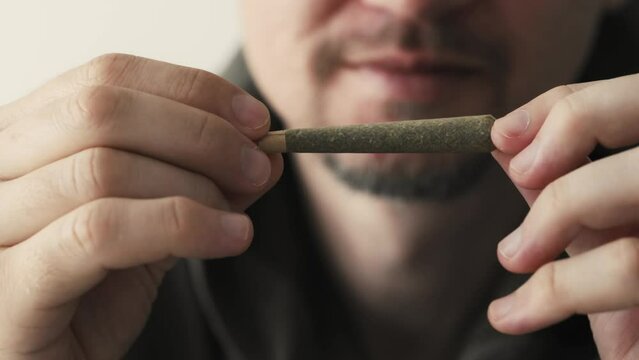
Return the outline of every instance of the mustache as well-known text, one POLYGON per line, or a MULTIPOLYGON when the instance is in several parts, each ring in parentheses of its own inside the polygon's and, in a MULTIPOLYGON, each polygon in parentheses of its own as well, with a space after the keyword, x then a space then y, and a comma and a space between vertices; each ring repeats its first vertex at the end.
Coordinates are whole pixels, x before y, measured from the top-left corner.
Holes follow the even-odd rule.
POLYGON ((508 63, 507 58, 507 49, 497 45, 496 41, 483 38, 474 31, 459 24, 442 22, 438 23, 414 22, 405 22, 397 20, 389 20, 376 28, 363 31, 353 30, 333 39, 328 39, 319 44, 315 50, 312 59, 311 67, 316 79, 320 84, 328 82, 343 63, 349 54, 387 48, 396 49, 416 53, 428 52, 436 54, 441 53, 454 54, 460 56, 467 56, 485 65, 487 70, 504 70, 508 63))

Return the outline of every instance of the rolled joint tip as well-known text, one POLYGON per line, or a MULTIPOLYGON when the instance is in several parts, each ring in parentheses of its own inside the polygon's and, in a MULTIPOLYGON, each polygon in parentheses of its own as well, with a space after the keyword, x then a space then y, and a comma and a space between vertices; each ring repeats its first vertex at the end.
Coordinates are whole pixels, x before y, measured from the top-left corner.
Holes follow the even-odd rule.
POLYGON ((264 152, 268 154, 275 153, 284 153, 287 151, 286 146, 286 139, 284 131, 276 131, 268 133, 265 137, 258 141, 258 147, 264 152))

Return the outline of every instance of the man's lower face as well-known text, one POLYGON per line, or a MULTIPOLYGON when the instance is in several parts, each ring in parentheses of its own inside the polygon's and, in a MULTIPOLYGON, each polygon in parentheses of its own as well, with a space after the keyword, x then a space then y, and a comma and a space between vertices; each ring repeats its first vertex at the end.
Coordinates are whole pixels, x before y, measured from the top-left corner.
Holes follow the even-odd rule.
MULTIPOLYGON (((505 88, 503 77, 506 62, 499 52, 477 39, 463 39, 456 32, 438 36, 437 48, 433 44, 434 31, 411 34, 411 29, 398 30, 389 26, 378 38, 352 39, 348 42, 324 45, 316 50, 313 66, 318 86, 315 98, 315 122, 324 125, 337 125, 466 115, 504 112, 506 106, 502 101, 505 88), (414 38, 416 49, 411 49, 405 37, 414 38), (388 36, 400 36, 388 44, 388 36), (408 44, 409 49, 398 47, 394 44, 408 44)), ((486 154, 445 155, 429 154, 339 154, 324 156, 324 163, 331 172, 351 188, 378 195, 408 200, 443 200, 463 194, 475 184, 490 164, 490 156, 486 154)))
MULTIPOLYGON (((499 103, 499 89, 490 87, 498 83, 493 79, 482 80, 482 75, 474 75, 474 79, 460 79, 456 78, 437 80, 440 87, 431 91, 432 99, 422 100, 409 100, 407 96, 389 86, 369 81, 336 82, 322 89, 323 94, 317 97, 317 121, 325 121, 323 125, 339 125, 347 123, 368 123, 386 121, 433 118, 491 113, 497 115, 504 110, 504 104, 499 103), (339 98, 339 94, 351 95, 339 98)), ((366 191, 372 194, 408 200, 443 200, 464 194, 475 184, 491 163, 490 154, 337 154, 325 156, 324 162, 333 173, 353 189, 366 191)), ((428 83, 430 79, 421 80, 422 75, 416 75, 415 84, 428 83)), ((380 74, 391 77, 395 75, 380 74)))
MULTIPOLYGON (((349 72, 359 70, 343 69, 336 76, 334 82, 328 83, 317 97, 317 122, 324 121, 323 125, 339 125, 347 123, 361 123, 443 117, 490 113, 497 115, 496 111, 504 111, 504 104, 500 103, 498 79, 489 79, 487 73, 452 76, 444 76, 440 79, 432 80, 440 75, 401 74, 397 84, 384 84, 371 79, 353 77, 349 72), (414 94, 407 92, 410 87, 425 88, 414 94)), ((365 191, 374 195, 413 201, 444 200, 465 194, 480 178, 490 164, 492 159, 489 154, 336 154, 325 156, 324 163, 336 177, 355 190, 365 191)), ((393 81, 393 72, 381 69, 370 77, 386 77, 393 81)))
MULTIPOLYGON (((334 175, 354 190, 366 191, 370 194, 414 201, 425 200, 444 200, 465 194, 480 178, 490 164, 492 159, 489 154, 334 154, 325 156, 324 162, 334 175)), ((491 113, 502 106, 487 96, 492 91, 477 91, 477 96, 472 95, 472 88, 469 84, 467 91, 459 91, 458 100, 441 99, 435 104, 421 102, 395 101, 387 98, 374 100, 357 98, 362 92, 353 87, 349 90, 341 89, 331 92, 327 87, 327 94, 337 94, 342 93, 353 94, 350 98, 342 100, 333 99, 319 105, 317 114, 321 114, 319 119, 340 120, 339 114, 350 114, 344 117, 350 122, 359 123, 441 117, 491 113), (331 109, 340 108, 333 116, 331 109)))
MULTIPOLYGON (((586 58, 604 7, 602 0, 560 1, 546 0, 522 2, 507 0, 475 1, 411 1, 275 0, 267 2, 245 0, 248 58, 259 85, 290 127, 333 125, 481 114, 500 116, 554 86, 575 80, 586 58)), ((404 155, 380 156, 341 154, 326 157, 324 163, 341 179, 354 188, 372 191, 378 194, 424 199, 448 197, 465 193, 489 164, 486 155, 404 155)))

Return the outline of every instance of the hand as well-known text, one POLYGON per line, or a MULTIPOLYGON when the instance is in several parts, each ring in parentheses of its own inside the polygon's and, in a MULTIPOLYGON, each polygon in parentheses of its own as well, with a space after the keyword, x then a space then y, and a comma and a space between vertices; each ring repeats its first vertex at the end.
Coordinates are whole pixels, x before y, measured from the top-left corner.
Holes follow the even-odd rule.
POLYGON ((263 136, 269 128, 268 109, 241 90, 211 73, 125 55, 106 55, 65 74, 25 98, 0 109, 0 317, 0 359, 108 359, 121 357, 142 329, 164 273, 170 268, 175 257, 217 258, 239 254, 248 247, 252 237, 252 224, 242 211, 275 183, 283 171, 281 156, 268 157, 256 149, 255 140, 263 136))
POLYGON ((488 311, 489 320, 497 330, 512 334, 526 333, 551 325, 576 313, 588 314, 596 343, 602 359, 638 359, 639 355, 639 189, 639 148, 633 148, 594 162, 586 158, 598 143, 608 148, 619 148, 639 143, 639 74, 605 81, 559 87, 544 94, 495 123, 491 136, 498 149, 493 154, 531 206, 530 212, 521 225, 498 245, 498 257, 504 268, 517 273, 535 272, 531 278, 512 294, 492 303, 488 311), (567 259, 555 260, 564 249, 571 256, 567 259))

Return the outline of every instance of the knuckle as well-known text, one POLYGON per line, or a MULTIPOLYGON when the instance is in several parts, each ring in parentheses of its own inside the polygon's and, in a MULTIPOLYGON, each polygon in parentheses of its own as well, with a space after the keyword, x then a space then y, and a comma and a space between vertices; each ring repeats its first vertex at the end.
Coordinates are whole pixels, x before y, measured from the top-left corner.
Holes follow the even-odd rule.
POLYGON ((193 135, 192 136, 194 142, 199 149, 204 152, 208 152, 214 150, 213 148, 220 143, 222 129, 216 123, 208 114, 203 113, 193 121, 192 128, 193 135))
POLYGON ((91 258, 103 252, 113 229, 117 229, 117 225, 111 202, 103 200, 98 200, 83 207, 71 217, 70 223, 67 227, 67 232, 64 237, 69 239, 70 248, 66 251, 73 253, 79 253, 87 258, 91 258))
POLYGON ((135 67, 142 59, 132 55, 117 53, 111 53, 102 55, 91 60, 86 66, 86 76, 90 83, 97 84, 118 84, 131 68, 135 67))
POLYGON ((540 268, 537 271, 534 275, 534 280, 535 288, 534 293, 537 300, 541 303, 546 303, 547 301, 560 299, 561 291, 560 287, 561 283, 558 279, 558 274, 556 262, 551 262, 544 265, 540 268))
POLYGON ((70 184, 70 191, 74 194, 79 195, 86 199, 94 199, 111 196, 116 196, 118 192, 118 174, 121 173, 118 169, 121 162, 121 157, 118 151, 107 148, 92 148, 84 151, 71 158, 69 165, 70 169, 67 172, 69 181, 64 182, 70 184))
POLYGON ((572 85, 568 84, 563 84, 565 85, 560 85, 553 88, 549 91, 547 93, 548 97, 552 99, 561 99, 569 96, 576 92, 575 88, 572 85))
POLYGON ((565 208, 567 204, 566 197, 566 192, 569 186, 565 177, 561 177, 551 182, 542 192, 540 196, 540 199, 544 205, 548 208, 551 213, 561 213, 561 209, 565 208))
POLYGON ((181 76, 177 77, 173 83, 173 93, 179 101, 187 102, 202 93, 206 83, 213 75, 203 70, 195 69, 189 69, 181 76))
POLYGON ((168 198, 164 211, 163 217, 164 219, 163 223, 166 224, 168 233, 177 237, 181 237, 190 234, 191 230, 195 224, 192 221, 195 210, 194 201, 182 196, 176 196, 174 197, 168 198))
POLYGON ((97 129, 101 129, 113 123, 116 115, 128 99, 127 93, 111 86, 98 85, 85 88, 76 96, 76 106, 78 115, 73 125, 80 128, 97 129))
POLYGON ((574 95, 567 96, 561 99, 555 104, 551 110, 551 114, 559 119, 560 119, 562 127, 566 132, 582 134, 585 129, 584 127, 586 123, 586 115, 581 97, 574 95))
POLYGON ((627 238, 623 238, 613 243, 613 263, 617 267, 616 271, 617 275, 621 282, 628 284, 635 284, 639 279, 639 243, 637 239, 627 238))

